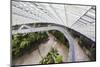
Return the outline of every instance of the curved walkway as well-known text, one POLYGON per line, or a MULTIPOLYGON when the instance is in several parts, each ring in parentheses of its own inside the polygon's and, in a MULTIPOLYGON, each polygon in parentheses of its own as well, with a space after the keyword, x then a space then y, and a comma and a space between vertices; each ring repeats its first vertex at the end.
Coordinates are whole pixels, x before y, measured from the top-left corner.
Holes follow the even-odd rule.
POLYGON ((31 53, 23 55, 23 56, 15 60, 14 59, 14 64, 17 65, 22 65, 35 64, 39 64, 39 62, 43 59, 41 58, 46 56, 51 49, 51 47, 52 47, 56 48, 59 54, 63 56, 63 62, 67 62, 68 58, 68 48, 64 45, 60 43, 55 40, 54 36, 50 35, 49 36, 49 40, 47 42, 40 44, 38 49, 32 51, 31 53), (39 51, 40 51, 40 52, 39 53, 39 51), (43 57, 41 57, 41 56, 42 56, 43 57))
MULTIPOLYGON (((14 30, 13 29, 12 34, 21 33, 29 33, 33 32, 46 31, 53 30, 57 30, 64 34, 64 35, 69 42, 69 60, 67 61, 72 62, 78 61, 76 60, 80 58, 77 58, 77 51, 78 53, 76 45, 79 44, 77 42, 71 35, 67 30, 67 29, 62 28, 64 27, 54 26, 50 26, 48 27, 44 27, 34 28, 26 29, 18 30, 14 30)), ((88 61, 86 59, 82 61, 88 61)))

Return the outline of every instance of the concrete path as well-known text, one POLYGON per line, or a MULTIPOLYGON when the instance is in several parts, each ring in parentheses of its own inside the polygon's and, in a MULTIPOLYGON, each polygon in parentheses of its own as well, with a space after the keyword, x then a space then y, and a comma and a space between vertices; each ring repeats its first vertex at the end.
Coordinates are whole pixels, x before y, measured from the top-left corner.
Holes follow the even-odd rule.
POLYGON ((33 50, 30 54, 26 54, 23 56, 14 61, 16 65, 20 65, 33 64, 39 64, 39 62, 43 59, 41 58, 46 56, 51 49, 51 47, 54 47, 59 51, 57 52, 63 56, 63 62, 67 62, 68 54, 68 48, 64 45, 60 43, 55 40, 54 36, 53 36, 49 34, 49 40, 45 43, 40 44, 39 49, 33 50), (39 52, 40 50, 40 54, 39 52), (43 57, 41 57, 41 56, 42 56, 43 57))
POLYGON ((77 38, 73 39, 76 41, 74 42, 77 42, 77 45, 76 43, 74 49, 75 51, 75 57, 76 61, 89 61, 90 59, 89 58, 83 50, 78 43, 78 42, 78 39, 77 38))

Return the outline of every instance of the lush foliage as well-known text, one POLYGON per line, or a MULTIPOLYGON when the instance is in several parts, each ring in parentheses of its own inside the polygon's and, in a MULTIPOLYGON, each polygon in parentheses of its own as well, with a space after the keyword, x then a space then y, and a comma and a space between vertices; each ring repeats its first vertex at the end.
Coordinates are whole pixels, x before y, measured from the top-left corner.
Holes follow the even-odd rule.
POLYGON ((46 57, 43 58, 40 62, 40 64, 50 64, 57 63, 61 63, 62 62, 62 58, 64 58, 60 55, 59 55, 56 49, 52 48, 50 52, 48 53, 46 57))
POLYGON ((48 36, 46 32, 37 32, 33 33, 23 34, 18 34, 12 35, 12 54, 13 56, 11 57, 16 58, 22 56, 25 52, 30 51, 32 49, 33 49, 37 48, 39 43, 44 42, 47 40, 48 40, 48 36))

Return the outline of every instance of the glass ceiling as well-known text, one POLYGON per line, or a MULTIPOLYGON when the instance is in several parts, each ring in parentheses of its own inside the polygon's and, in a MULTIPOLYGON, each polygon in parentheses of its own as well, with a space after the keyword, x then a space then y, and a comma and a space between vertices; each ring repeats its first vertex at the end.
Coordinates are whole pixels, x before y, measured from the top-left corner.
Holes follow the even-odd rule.
POLYGON ((69 5, 65 4, 67 5, 61 4, 55 4, 51 3, 53 4, 47 3, 41 3, 31 2, 33 1, 29 2, 20 2, 12 1, 12 25, 26 24, 31 23, 53 23, 62 25, 72 29, 78 32, 79 32, 92 40, 95 41, 95 6, 90 6, 74 5, 69 5))

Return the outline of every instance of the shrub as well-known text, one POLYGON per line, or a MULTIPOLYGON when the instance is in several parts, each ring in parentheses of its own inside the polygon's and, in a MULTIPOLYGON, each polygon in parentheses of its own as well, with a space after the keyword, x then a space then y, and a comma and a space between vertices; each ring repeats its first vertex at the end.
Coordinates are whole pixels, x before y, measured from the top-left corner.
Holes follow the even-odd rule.
POLYGON ((39 32, 34 32, 36 33, 29 33, 25 34, 27 33, 23 34, 18 34, 12 35, 12 56, 13 58, 17 58, 21 56, 26 52, 31 50, 32 49, 36 48, 38 45, 35 44, 39 44, 42 43, 42 42, 47 40, 48 38, 48 36, 46 32, 41 32, 43 33, 39 32))
POLYGON ((47 56, 43 58, 40 62, 40 64, 47 64, 58 63, 62 63, 62 59, 63 57, 59 54, 58 53, 56 49, 52 48, 50 52, 48 52, 47 56))

